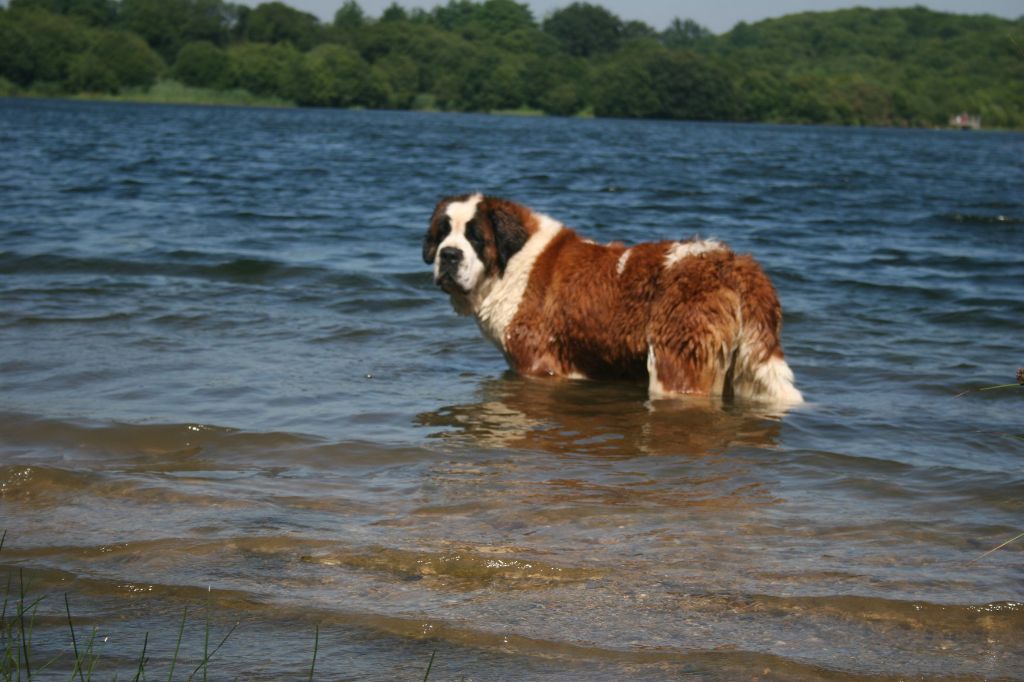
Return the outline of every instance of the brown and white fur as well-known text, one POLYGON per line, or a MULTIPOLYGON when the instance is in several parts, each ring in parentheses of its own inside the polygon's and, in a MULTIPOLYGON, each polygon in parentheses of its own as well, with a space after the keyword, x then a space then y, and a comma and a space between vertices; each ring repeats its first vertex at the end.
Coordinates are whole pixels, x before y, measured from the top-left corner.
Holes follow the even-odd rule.
POLYGON ((665 241, 634 245, 593 243, 550 217, 508 200, 476 194, 444 198, 435 208, 423 245, 423 260, 433 266, 434 281, 448 294, 457 313, 474 316, 484 334, 501 349, 512 369, 526 376, 646 380, 651 397, 702 395, 742 398, 790 406, 802 402, 780 344, 782 314, 775 290, 758 264, 748 255, 738 255, 715 240, 665 241))

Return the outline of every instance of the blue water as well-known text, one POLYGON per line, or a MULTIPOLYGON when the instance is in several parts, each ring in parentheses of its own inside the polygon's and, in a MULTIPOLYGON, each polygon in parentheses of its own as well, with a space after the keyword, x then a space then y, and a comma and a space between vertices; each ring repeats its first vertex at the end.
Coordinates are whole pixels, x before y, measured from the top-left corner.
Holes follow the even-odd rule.
POLYGON ((1024 134, 822 128, 376 112, 204 108, 0 99, 0 525, 8 531, 0 562, 6 575, 22 569, 43 599, 35 647, 61 680, 70 673, 64 591, 78 617, 105 637, 97 675, 132 675, 148 631, 151 677, 166 677, 183 608, 189 608, 183 651, 195 667, 208 606, 216 635, 241 622, 210 666, 214 678, 271 679, 309 675, 315 627, 321 628, 316 671, 324 679, 420 679, 435 650, 431 679, 728 679, 1023 678, 1024 540, 977 558, 1024 530, 1024 388, 956 394, 1013 380, 1024 358, 1024 134), (438 197, 476 190, 502 195, 546 212, 599 242, 714 237, 756 257, 774 280, 784 308, 783 347, 809 404, 775 419, 733 406, 651 403, 640 386, 515 378, 470 319, 456 317, 420 259, 420 242, 438 197))

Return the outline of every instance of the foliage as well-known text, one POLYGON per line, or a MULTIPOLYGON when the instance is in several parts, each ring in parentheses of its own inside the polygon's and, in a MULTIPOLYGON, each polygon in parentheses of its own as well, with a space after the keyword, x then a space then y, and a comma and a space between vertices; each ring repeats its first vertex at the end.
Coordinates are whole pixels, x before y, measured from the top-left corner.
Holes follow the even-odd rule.
POLYGON ((241 43, 228 48, 229 66, 228 82, 230 86, 244 89, 256 95, 282 97, 290 99, 294 98, 295 75, 300 71, 303 54, 290 44, 241 43))
POLYGON ((585 57, 604 52, 613 52, 618 48, 623 36, 623 25, 621 20, 603 7, 587 3, 575 2, 566 8, 554 11, 544 22, 544 31, 554 37, 570 55, 585 57))
POLYGON ((228 89, 195 87, 186 85, 177 80, 163 79, 148 88, 123 88, 117 93, 102 95, 92 93, 85 95, 91 99, 118 101, 130 101, 163 104, 173 103, 182 104, 233 106, 285 107, 295 106, 293 101, 271 96, 257 96, 243 89, 237 88, 228 89))
POLYGON ((166 58, 170 58, 180 47, 182 40, 180 25, 184 18, 181 13, 184 3, 174 0, 166 2, 159 0, 122 0, 120 12, 120 23, 124 28, 141 36, 151 46, 166 58))
POLYGON ((950 115, 965 110, 981 115, 986 125, 1024 128, 1024 20, 1008 21, 989 16, 965 16, 935 12, 921 7, 880 11, 861 8, 825 13, 803 13, 750 25, 742 23, 713 42, 709 49, 740 71, 755 70, 763 76, 754 100, 741 103, 753 120, 763 120, 763 112, 772 109, 771 120, 868 125, 944 125, 950 115))
POLYGON ((67 89, 72 92, 83 92, 96 93, 117 92, 119 85, 117 77, 113 70, 98 56, 90 51, 75 56, 69 66, 66 82, 67 89))
POLYGON ((419 69, 415 61, 406 55, 400 54, 389 54, 376 61, 372 68, 373 77, 379 86, 383 88, 387 99, 387 107, 395 109, 410 109, 419 91, 419 69))
POLYGON ((115 76, 118 86, 149 86, 154 83, 164 67, 162 60, 149 46, 145 41, 135 34, 121 30, 104 29, 96 33, 93 45, 90 50, 115 76))
POLYGON ((0 77, 0 97, 9 97, 16 96, 20 91, 17 85, 2 77, 0 77))
POLYGON ((361 29, 366 22, 366 17, 362 9, 355 0, 346 0, 345 3, 335 12, 333 25, 337 28, 350 31, 355 31, 361 29))
POLYGON ((11 0, 10 5, 12 9, 31 8, 37 8, 57 14, 62 14, 80 18, 90 25, 104 26, 112 24, 117 14, 117 6, 114 0, 11 0))
POLYGON ((169 73, 191 87, 235 89, 312 106, 428 107, 465 112, 531 108, 562 116, 589 110, 600 116, 866 125, 944 126, 951 115, 965 110, 980 115, 986 127, 1024 128, 1024 21, 940 13, 923 8, 808 12, 736 27, 719 37, 690 19, 676 19, 661 33, 641 22, 626 21, 598 5, 575 1, 538 22, 526 4, 511 0, 448 0, 428 11, 391 3, 377 20, 367 16, 357 0, 344 0, 329 24, 278 1, 251 7, 222 0, 12 0, 0 16, 0 77, 19 90, 38 92, 145 88, 169 73))
POLYGON ((174 66, 174 74, 177 79, 189 86, 196 87, 219 88, 227 85, 230 71, 230 61, 226 52, 209 41, 194 41, 183 46, 177 56, 174 66))
MULTIPOLYGON (((90 34, 83 21, 66 16, 53 14, 34 8, 24 11, 9 11, 0 24, 7 24, 15 34, 19 34, 26 40, 21 44, 28 47, 17 62, 19 68, 8 72, 6 63, 2 75, 24 86, 37 81, 62 82, 67 78, 70 65, 75 56, 87 50, 90 42, 90 34), (23 70, 26 64, 30 64, 31 74, 27 75, 23 70)), ((0 48, 6 53, 8 48, 0 48)))
POLYGON ((602 116, 687 119, 692 120, 732 120, 736 114, 736 95, 728 73, 708 58, 691 51, 669 50, 653 42, 636 44, 624 52, 622 57, 612 61, 602 70, 594 97, 595 114, 602 116))
POLYGON ((710 45, 714 37, 710 31, 691 19, 682 20, 675 18, 667 29, 661 35, 661 40, 666 47, 673 48, 695 48, 710 45))
POLYGON ((374 107, 383 106, 387 101, 387 92, 371 71, 369 64, 353 49, 336 45, 325 44, 317 47, 304 57, 301 74, 302 84, 295 96, 299 104, 312 106, 341 107, 361 106, 374 107))
POLYGON ((6 14, 0 14, 0 74, 11 82, 24 86, 30 84, 35 77, 36 69, 36 62, 32 43, 24 29, 8 19, 6 14))
POLYGON ((312 48, 320 42, 320 24, 314 15, 296 10, 280 2, 271 2, 258 5, 255 9, 247 13, 239 31, 245 38, 251 41, 269 43, 280 43, 287 42, 304 51, 312 48))

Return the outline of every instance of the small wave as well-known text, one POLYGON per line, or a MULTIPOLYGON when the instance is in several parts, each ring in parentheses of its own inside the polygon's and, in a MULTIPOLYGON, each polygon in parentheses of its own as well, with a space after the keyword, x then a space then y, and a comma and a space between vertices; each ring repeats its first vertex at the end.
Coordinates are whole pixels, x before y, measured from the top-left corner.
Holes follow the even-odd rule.
POLYGON ((49 325, 58 324, 90 324, 110 322, 119 322, 132 319, 132 314, 117 312, 95 315, 78 315, 56 316, 27 315, 12 318, 1 325, 5 327, 49 325))
MULTIPOLYGON (((103 605, 112 597, 120 601, 143 595, 149 608, 172 614, 165 629, 152 632, 152 638, 168 649, 174 649, 175 615, 183 618, 181 605, 214 614, 213 625, 223 634, 233 621, 246 623, 232 637, 225 637, 211 674, 233 671, 227 678, 281 679, 288 676, 279 671, 268 676, 263 655, 253 658, 252 651, 273 652, 275 659, 288 663, 290 672, 310 665, 306 649, 296 661, 294 631, 312 631, 296 624, 316 623, 322 636, 329 633, 349 646, 390 637, 385 655, 378 659, 372 648, 355 648, 375 668, 369 669, 350 661, 345 663, 343 678, 350 679, 352 670, 363 670, 373 679, 399 671, 395 679, 408 678, 408 667, 394 664, 395 651, 403 652, 416 641, 445 653, 437 657, 442 669, 454 663, 461 672, 480 670, 487 679, 522 679, 549 678, 559 670, 572 679, 698 679, 720 680, 769 678, 806 681, 828 679, 880 681, 894 679, 894 675, 859 671, 857 663, 822 665, 802 657, 728 645, 715 648, 685 643, 681 646, 620 646, 604 643, 572 627, 530 628, 530 621, 547 620, 528 612, 506 625, 492 617, 474 621, 443 616, 396 612, 389 608, 361 609, 342 597, 298 605, 252 588, 185 584, 134 577, 105 576, 53 566, 30 568, 33 588, 46 593, 72 592, 71 601, 76 623, 98 622, 122 645, 132 641, 127 629, 150 630, 154 621, 128 615, 109 623, 103 605)), ((50 620, 41 615, 39 630, 55 624, 66 635, 64 616, 50 620)), ((46 672, 67 679, 70 673, 57 661, 46 672)), ((127 657, 116 662, 130 675, 137 662, 127 657)), ((961 676, 932 675, 928 679, 965 679, 961 676)), ((104 662, 117 654, 104 651, 104 662)), ((205 628, 210 628, 211 616, 206 616, 205 628)), ((165 662, 156 657, 153 667, 165 662)))
MULTIPOLYGON (((64 506, 73 500, 80 504, 99 504, 107 508, 116 504, 147 505, 166 509, 184 504, 195 509, 214 507, 227 509, 250 508, 252 503, 211 494, 194 493, 180 487, 153 485, 152 481, 127 475, 65 469, 59 467, 32 465, 0 467, 0 500, 20 503, 37 510, 64 506)), ((196 467, 179 465, 165 467, 191 470, 196 467)), ((133 506, 136 514, 141 507, 133 506)))
POLYGON ((602 576, 597 570, 574 567, 563 567, 516 556, 513 548, 500 547, 465 549, 442 552, 420 552, 389 548, 376 547, 363 550, 333 552, 301 557, 304 562, 326 566, 333 566, 391 574, 405 580, 429 578, 444 580, 449 587, 472 589, 495 582, 520 588, 539 587, 597 579, 602 576))
POLYGON ((242 221, 271 221, 277 223, 286 223, 301 222, 315 219, 334 218, 323 214, 314 214, 308 215, 300 212, 292 213, 279 213, 261 212, 249 210, 230 210, 211 214, 215 217, 232 219, 242 221))
POLYGON ((405 286, 419 290, 425 287, 433 287, 429 271, 419 270, 420 271, 395 273, 391 275, 391 279, 405 286))
POLYGON ((988 307, 971 306, 973 307, 960 307, 955 310, 933 312, 924 316, 925 320, 933 324, 956 326, 962 329, 971 328, 983 328, 987 327, 995 329, 1007 328, 1019 323, 1019 317, 1015 311, 1007 311, 1001 314, 999 310, 988 307))
POLYGON ((207 272, 216 277, 224 277, 230 279, 264 279, 276 273, 282 272, 285 268, 278 262, 266 259, 240 258, 208 268, 207 272))
POLYGON ((314 279, 331 276, 328 269, 306 265, 293 265, 273 259, 244 257, 224 259, 193 252, 173 251, 153 254, 146 260, 49 254, 24 255, 13 252, 0 252, 0 274, 68 275, 75 274, 113 275, 135 277, 163 276, 223 280, 245 283, 264 283, 294 279, 314 279), (209 262, 196 262, 205 259, 209 262))
POLYGON ((172 424, 94 424, 34 418, 21 414, 0 413, 0 439, 9 446, 41 446, 48 449, 73 450, 81 453, 145 455, 149 454, 166 455, 178 452, 187 452, 195 449, 222 446, 236 447, 246 445, 271 449, 285 445, 309 444, 311 439, 280 433, 251 434, 227 427, 194 423, 172 424))
POLYGON ((1020 216, 1001 214, 991 214, 969 213, 952 212, 939 214, 933 217, 944 222, 960 224, 986 226, 1007 226, 1020 225, 1024 224, 1024 216, 1020 216))
POLYGON ((61 460, 72 457, 77 460, 95 458, 107 463, 120 458, 122 464, 136 464, 148 471, 170 471, 195 468, 190 459, 201 453, 217 453, 216 461, 207 457, 204 468, 230 467, 242 460, 247 464, 262 460, 277 462, 284 457, 297 466, 331 468, 343 462, 350 466, 389 464, 434 458, 432 450, 416 447, 398 447, 361 441, 327 441, 320 437, 283 431, 245 431, 230 427, 198 423, 153 424, 98 423, 63 421, 0 411, 0 444, 8 451, 29 450, 61 460))
POLYGON ((100 477, 95 474, 68 470, 60 468, 40 466, 15 466, 0 466, 0 499, 27 499, 31 498, 54 499, 50 496, 60 496, 72 491, 85 489, 100 477))
POLYGON ((747 607, 798 613, 805 617, 813 615, 851 619, 872 623, 886 623, 903 628, 940 632, 987 632, 990 636, 1009 635, 1024 630, 1024 603, 1013 601, 1001 601, 978 604, 941 604, 924 601, 907 601, 855 595, 841 595, 802 597, 785 597, 762 595, 746 598, 747 607))
POLYGON ((60 192, 67 194, 95 194, 103 192, 110 188, 104 183, 94 183, 92 184, 82 184, 69 186, 61 189, 60 192))
POLYGON ((853 291, 861 291, 874 297, 879 294, 900 295, 911 294, 922 298, 927 301, 943 301, 950 297, 950 293, 938 287, 921 284, 887 282, 871 282, 840 277, 831 281, 836 288, 847 288, 853 291))

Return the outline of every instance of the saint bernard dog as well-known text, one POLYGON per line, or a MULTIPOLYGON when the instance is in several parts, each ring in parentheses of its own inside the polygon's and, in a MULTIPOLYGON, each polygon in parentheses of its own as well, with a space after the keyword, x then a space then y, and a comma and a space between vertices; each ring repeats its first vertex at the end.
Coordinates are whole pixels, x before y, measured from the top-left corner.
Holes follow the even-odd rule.
POLYGON ((550 217, 504 199, 474 194, 444 198, 436 207, 423 243, 423 261, 432 265, 435 283, 448 294, 457 313, 474 316, 484 334, 502 351, 513 371, 529 376, 646 381, 652 398, 692 395, 732 397, 789 406, 802 402, 780 344, 782 314, 775 290, 760 266, 748 255, 739 255, 715 240, 665 241, 627 246, 621 243, 597 245, 550 217))

